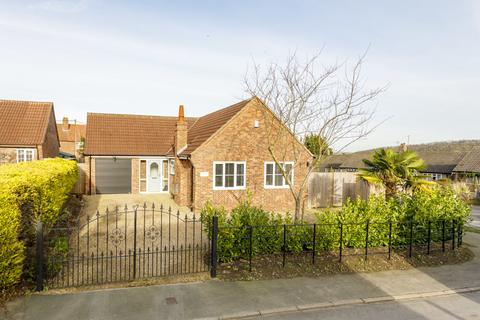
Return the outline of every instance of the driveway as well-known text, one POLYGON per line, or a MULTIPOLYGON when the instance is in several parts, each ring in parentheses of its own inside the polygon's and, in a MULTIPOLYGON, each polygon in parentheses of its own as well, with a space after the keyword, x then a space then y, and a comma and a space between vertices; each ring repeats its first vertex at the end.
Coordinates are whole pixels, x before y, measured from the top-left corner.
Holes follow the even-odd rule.
POLYGON ((158 210, 162 204, 167 211, 170 206, 173 212, 179 210, 182 215, 190 213, 189 208, 180 206, 171 198, 169 194, 105 194, 103 195, 87 195, 83 197, 84 201, 84 206, 82 210, 82 214, 88 214, 91 216, 95 214, 97 209, 102 215, 108 207, 111 213, 117 205, 122 211, 125 205, 131 210, 137 206, 142 208, 145 203, 150 210, 154 204, 158 210))
MULTIPOLYGON (((443 312, 440 318, 450 318, 455 316, 440 308, 447 307, 438 299, 429 301, 438 305, 435 313, 422 313, 411 306, 402 303, 409 300, 457 295, 457 298, 443 301, 455 303, 460 295, 465 299, 465 305, 469 311, 480 309, 477 293, 480 289, 480 234, 467 233, 464 240, 464 245, 468 245, 475 254, 475 259, 462 264, 404 270, 397 270, 372 273, 359 273, 311 278, 302 278, 253 281, 224 282, 216 280, 185 284, 166 285, 61 294, 48 293, 36 294, 21 298, 8 304, 6 314, 0 314, 0 318, 29 320, 60 319, 79 320, 90 319, 192 319, 208 317, 212 320, 222 316, 254 316, 267 313, 279 315, 290 312, 284 319, 298 318, 303 310, 309 309, 326 310, 325 307, 334 309, 345 308, 355 308, 373 303, 386 304, 396 301, 393 311, 398 315, 397 319, 422 319, 432 317, 438 319, 439 312, 443 312)), ((368 313, 380 319, 388 318, 390 307, 378 309, 379 313, 368 313)), ((314 316, 303 319, 319 319, 314 316)), ((365 313, 362 318, 370 318, 365 313)))
POLYGON ((478 227, 480 227, 480 206, 472 206, 471 216, 473 220, 470 224, 470 225, 478 227))

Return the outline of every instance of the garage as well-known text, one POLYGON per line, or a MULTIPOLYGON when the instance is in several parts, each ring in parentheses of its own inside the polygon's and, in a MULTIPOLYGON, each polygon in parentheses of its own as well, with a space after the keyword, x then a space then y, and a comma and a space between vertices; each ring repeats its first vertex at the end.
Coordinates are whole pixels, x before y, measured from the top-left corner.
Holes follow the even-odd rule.
POLYGON ((132 171, 131 166, 132 163, 131 159, 105 158, 97 158, 95 161, 95 169, 96 191, 97 194, 112 194, 131 193, 131 175, 132 171))

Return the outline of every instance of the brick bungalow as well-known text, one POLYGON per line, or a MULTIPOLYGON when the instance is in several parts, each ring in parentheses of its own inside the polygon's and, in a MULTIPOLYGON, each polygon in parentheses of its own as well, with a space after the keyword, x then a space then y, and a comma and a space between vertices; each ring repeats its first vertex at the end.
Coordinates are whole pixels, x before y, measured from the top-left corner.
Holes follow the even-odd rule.
POLYGON ((184 116, 184 108, 180 105, 178 117, 148 116, 90 113, 87 116, 86 144, 84 152, 87 165, 86 191, 91 194, 100 193, 170 193, 176 202, 180 205, 189 207, 193 210, 201 208, 208 199, 215 204, 231 208, 250 191, 254 203, 268 210, 294 210, 294 201, 288 186, 268 151, 267 137, 272 127, 279 132, 287 132, 282 160, 285 169, 291 172, 294 183, 306 174, 307 165, 312 156, 307 150, 260 100, 253 98, 235 104, 198 118, 188 118, 184 116), (274 122, 275 126, 266 127, 274 122))
POLYGON ((54 112, 54 107, 52 102, 39 102, 6 100, 0 100, 0 164, 22 162, 57 157, 59 153, 59 140, 56 128, 56 124, 54 112))
POLYGON ((82 160, 83 156, 83 151, 86 128, 86 124, 80 124, 75 121, 73 123, 69 121, 68 117, 63 117, 62 122, 57 124, 57 131, 59 136, 60 142, 60 152, 64 154, 62 156, 66 157, 70 156, 75 158, 78 160, 82 160))

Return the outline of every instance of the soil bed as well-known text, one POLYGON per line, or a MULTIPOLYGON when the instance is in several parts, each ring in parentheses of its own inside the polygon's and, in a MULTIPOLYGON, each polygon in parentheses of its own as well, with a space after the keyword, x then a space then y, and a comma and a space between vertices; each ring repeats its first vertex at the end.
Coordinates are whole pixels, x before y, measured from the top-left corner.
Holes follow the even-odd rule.
POLYGON ((392 250, 390 261, 384 249, 376 250, 370 249, 367 261, 360 250, 353 250, 344 256, 340 263, 338 254, 323 253, 315 256, 315 264, 312 264, 312 253, 286 254, 285 268, 283 265, 283 254, 262 255, 252 259, 252 270, 249 272, 249 261, 244 259, 229 263, 221 264, 218 269, 218 278, 225 281, 248 280, 257 280, 302 277, 313 277, 344 273, 367 272, 373 272, 389 270, 403 270, 420 267, 435 266, 464 263, 472 259, 474 255, 468 246, 464 245, 454 251, 448 249, 444 254, 439 249, 429 255, 422 251, 413 252, 412 257, 408 258, 408 250, 392 250))

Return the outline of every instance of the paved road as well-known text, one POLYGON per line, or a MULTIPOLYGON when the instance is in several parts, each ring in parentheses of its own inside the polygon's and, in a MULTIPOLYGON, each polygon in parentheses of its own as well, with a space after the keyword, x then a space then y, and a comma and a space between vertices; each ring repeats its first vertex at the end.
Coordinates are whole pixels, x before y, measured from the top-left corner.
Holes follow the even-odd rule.
POLYGON ((307 320, 320 319, 324 320, 333 319, 339 320, 346 319, 354 319, 358 320, 367 319, 387 319, 391 320, 420 319, 433 319, 437 320, 448 319, 480 319, 480 292, 473 293, 458 295, 460 294, 424 299, 409 300, 400 303, 396 302, 387 302, 363 305, 357 305, 323 309, 322 310, 287 313, 281 315, 267 316, 262 317, 261 319, 281 320, 288 319, 307 320))
MULTIPOLYGON (((19 299, 8 305, 8 312, 5 316, 0 309, 0 319, 68 320, 145 319, 190 319, 228 315, 261 310, 268 310, 296 306, 348 300, 387 297, 416 293, 427 293, 467 287, 480 287, 480 234, 467 233, 463 242, 476 254, 474 260, 458 265, 446 265, 437 267, 367 273, 360 273, 310 278, 280 279, 276 280, 224 282, 216 280, 186 284, 162 285, 111 290, 104 290, 52 295, 46 294, 35 294, 19 299), (168 303, 174 297, 177 303, 168 303)), ((392 306, 396 313, 403 314, 402 319, 423 318, 411 306, 403 302, 392 306)), ((367 306, 365 310, 367 318, 368 310, 375 310, 381 306, 367 306)), ((476 303, 479 310, 478 295, 472 295, 476 298, 469 300, 476 303)), ((348 316, 349 309, 345 307, 344 316, 348 316)), ((455 306, 440 304, 438 308, 455 306)), ((388 318, 380 313, 378 319, 388 318)), ((417 305, 420 309, 429 302, 417 305)))
POLYGON ((480 206, 472 206, 472 209, 471 216, 473 220, 471 223, 471 225, 475 226, 480 227, 480 206))

